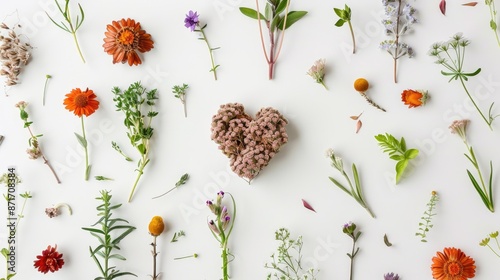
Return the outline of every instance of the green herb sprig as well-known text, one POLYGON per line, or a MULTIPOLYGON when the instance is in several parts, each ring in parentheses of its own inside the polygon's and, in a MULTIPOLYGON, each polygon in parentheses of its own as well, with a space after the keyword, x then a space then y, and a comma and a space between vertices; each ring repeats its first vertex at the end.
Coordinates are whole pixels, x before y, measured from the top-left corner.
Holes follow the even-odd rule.
POLYGON ((189 177, 188 173, 186 173, 182 175, 180 179, 176 182, 174 187, 170 189, 166 192, 158 196, 153 197, 153 199, 155 199, 163 196, 166 195, 172 191, 178 188, 183 185, 188 181, 189 177))
POLYGON ((481 72, 481 68, 479 68, 473 72, 466 72, 463 70, 466 46, 470 45, 470 41, 466 39, 460 34, 456 34, 449 41, 442 43, 434 43, 431 47, 429 54, 437 59, 435 63, 443 66, 447 71, 441 71, 441 74, 445 76, 450 77, 449 82, 453 80, 459 80, 468 97, 478 112, 491 130, 493 130, 492 125, 493 121, 499 115, 493 116, 492 113, 494 102, 491 103, 488 110, 487 117, 480 109, 471 95, 465 84, 469 77, 477 76, 481 72))
POLYGON ((420 152, 416 149, 407 149, 406 144, 404 137, 399 140, 398 141, 395 137, 388 133, 384 134, 386 135, 380 134, 374 137, 379 142, 379 146, 381 147, 384 152, 389 154, 390 159, 397 161, 395 168, 396 172, 396 185, 400 182, 402 176, 407 167, 410 160, 415 158, 420 152))
POLYGON ((75 24, 71 18, 69 7, 70 0, 65 0, 64 11, 63 9, 57 0, 54 0, 57 6, 59 11, 63 17, 66 22, 61 21, 58 24, 46 11, 46 13, 49 18, 56 26, 72 35, 76 45, 77 49, 82 60, 85 64, 85 60, 81 51, 76 34, 77 31, 81 26, 85 18, 85 15, 82 6, 78 3, 80 15, 77 15, 75 24))
POLYGON ((264 267, 272 270, 273 272, 268 274, 267 280, 274 279, 279 280, 283 279, 292 280, 315 280, 318 272, 313 267, 304 272, 302 265, 302 250, 303 244, 302 235, 295 239, 290 238, 290 233, 288 229, 284 228, 280 228, 275 233, 275 240, 280 242, 277 250, 277 254, 272 254, 271 256, 272 260, 270 264, 266 263, 264 267))
POLYGON ((131 145, 137 149, 141 157, 138 163, 138 174, 135 181, 127 202, 131 202, 136 188, 139 181, 144 172, 144 169, 150 161, 149 157, 150 149, 150 142, 154 131, 151 125, 153 118, 159 114, 154 110, 155 100, 158 99, 156 95, 157 89, 147 91, 140 82, 135 82, 129 86, 128 90, 122 91, 119 87, 114 87, 112 91, 114 95, 113 101, 115 101, 117 110, 124 113, 124 124, 128 130, 127 135, 130 141, 131 145))
POLYGON ((287 29, 307 14, 307 11, 289 11, 289 8, 291 0, 267 0, 266 3, 264 14, 260 13, 259 0, 255 0, 257 10, 245 7, 240 7, 239 9, 242 14, 250 18, 258 20, 260 37, 264 55, 269 67, 269 80, 273 79, 274 75, 274 66, 276 63, 283 45, 283 41, 286 28, 287 29), (263 33, 261 20, 264 21, 267 28, 270 41, 269 51, 266 50, 265 42, 263 33))
POLYGON ((124 157, 126 161, 134 161, 124 153, 117 144, 117 143, 113 141, 111 142, 112 144, 112 148, 124 157))
POLYGON ((347 188, 343 185, 337 180, 332 177, 328 177, 334 184, 353 198, 365 209, 367 210, 371 217, 375 218, 375 216, 371 210, 367 205, 363 196, 360 180, 356 165, 352 163, 352 173, 354 177, 354 187, 352 181, 347 174, 344 169, 343 162, 342 158, 336 155, 332 149, 329 149, 325 155, 331 160, 331 165, 340 172, 347 182, 350 188, 347 188))
POLYGON ((350 29, 353 45, 353 54, 355 53, 356 49, 356 45, 354 33, 353 28, 351 22, 351 17, 352 13, 350 8, 346 3, 344 9, 336 8, 334 8, 334 11, 337 16, 339 16, 339 20, 335 23, 335 26, 340 27, 341 27, 346 23, 347 23, 350 29))
POLYGON ((437 215, 435 212, 436 205, 439 200, 439 198, 436 191, 432 191, 430 200, 427 204, 427 210, 426 210, 421 218, 422 222, 419 222, 419 231, 414 235, 422 237, 421 238, 421 242, 427 242, 426 238, 428 233, 433 226, 432 221, 432 217, 437 215))
POLYGON ((96 208, 98 212, 97 216, 100 217, 97 222, 90 227, 84 227, 81 229, 90 232, 90 234, 98 239, 99 243, 97 247, 93 248, 89 246, 90 255, 97 265, 102 276, 94 278, 96 279, 109 280, 128 275, 138 276, 130 272, 122 272, 115 267, 117 266, 111 266, 110 263, 111 259, 126 260, 123 256, 115 252, 115 250, 120 250, 119 243, 136 228, 128 224, 128 221, 121 218, 112 218, 113 211, 121 207, 121 204, 112 205, 110 191, 104 190, 100 191, 101 196, 95 198, 103 202, 96 208), (98 256, 102 258, 102 261, 99 260, 98 256), (116 234, 116 237, 112 236, 116 234))
POLYGON ((493 0, 485 0, 485 4, 488 6, 489 10, 490 18, 489 25, 495 34, 496 40, 498 45, 500 46, 500 38, 499 38, 497 30, 498 26, 497 21, 496 23, 497 11, 495 5, 495 1, 493 0))
POLYGON ((182 230, 178 231, 180 232, 175 232, 170 242, 172 242, 170 243, 178 242, 179 237, 185 236, 185 232, 182 230))
POLYGON ((186 91, 189 87, 188 84, 183 84, 182 86, 176 85, 172 88, 172 92, 174 93, 175 98, 178 98, 181 102, 183 106, 184 114, 184 115, 187 119, 186 100, 186 91))
POLYGON ((499 232, 497 231, 490 233, 489 236, 482 240, 479 244, 479 245, 484 247, 485 246, 489 248, 496 256, 500 258, 500 244, 498 240, 498 238, 499 232), (493 249, 489 243, 490 242, 490 238, 493 238, 495 241, 497 249, 493 249))

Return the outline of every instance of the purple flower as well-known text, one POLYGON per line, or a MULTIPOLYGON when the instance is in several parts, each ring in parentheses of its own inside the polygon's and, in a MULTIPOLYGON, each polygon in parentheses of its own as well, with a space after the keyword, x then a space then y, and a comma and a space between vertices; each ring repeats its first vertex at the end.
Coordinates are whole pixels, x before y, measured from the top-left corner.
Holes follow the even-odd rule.
POLYGON ((399 278, 398 274, 395 274, 391 272, 392 273, 385 274, 384 276, 384 280, 399 280, 399 278))
POLYGON ((199 16, 197 13, 190 10, 186 16, 185 21, 184 19, 185 27, 186 27, 190 29, 192 31, 194 31, 199 22, 199 16))

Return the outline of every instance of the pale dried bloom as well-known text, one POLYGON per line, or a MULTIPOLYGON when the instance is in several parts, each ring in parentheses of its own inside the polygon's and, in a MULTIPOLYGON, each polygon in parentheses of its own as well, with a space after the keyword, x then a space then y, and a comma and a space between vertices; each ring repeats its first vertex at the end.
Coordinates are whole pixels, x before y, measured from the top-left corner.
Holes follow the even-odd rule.
POLYGON ((307 73, 307 74, 313 78, 316 82, 322 84, 326 89, 326 86, 323 81, 325 76, 325 59, 318 59, 311 67, 307 73))
POLYGON ((0 70, 0 75, 6 76, 6 86, 17 85, 18 77, 23 67, 28 64, 29 60, 31 56, 30 50, 32 47, 27 43, 22 40, 21 36, 19 36, 13 28, 9 28, 4 22, 0 26, 3 29, 8 30, 8 34, 4 36, 5 35, 0 35, 0 59, 2 66, 0 70))
POLYGON ((60 213, 59 212, 57 208, 51 207, 53 208, 47 208, 46 207, 45 212, 49 218, 51 218, 59 216, 60 213))
POLYGON ((27 154, 28 154, 30 159, 36 159, 42 156, 42 154, 38 145, 36 146, 35 146, 26 150, 27 154))
POLYGON ((15 107, 20 109, 23 110, 28 106, 28 103, 24 101, 19 101, 19 102, 15 104, 15 107))
POLYGON ((463 141, 467 143, 466 134, 467 127, 470 122, 470 120, 464 119, 462 120, 455 120, 449 127, 452 133, 454 134, 458 134, 463 141))

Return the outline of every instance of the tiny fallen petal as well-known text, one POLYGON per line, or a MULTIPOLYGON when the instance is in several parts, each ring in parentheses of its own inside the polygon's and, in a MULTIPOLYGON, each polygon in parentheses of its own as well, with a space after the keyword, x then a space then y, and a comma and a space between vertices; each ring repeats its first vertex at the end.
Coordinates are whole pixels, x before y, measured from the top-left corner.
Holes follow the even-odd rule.
POLYGON ((356 133, 358 133, 362 126, 362 124, 361 120, 358 120, 356 126, 356 133))
POLYGON ((303 199, 302 198, 303 205, 304 207, 314 212, 316 212, 314 208, 306 201, 303 199))
POLYGON ((445 15, 446 11, 446 2, 445 0, 441 0, 441 3, 440 1, 439 7, 443 15, 445 15))
POLYGON ((479 3, 477 2, 470 2, 462 4, 464 6, 471 6, 472 7, 477 5, 479 3))

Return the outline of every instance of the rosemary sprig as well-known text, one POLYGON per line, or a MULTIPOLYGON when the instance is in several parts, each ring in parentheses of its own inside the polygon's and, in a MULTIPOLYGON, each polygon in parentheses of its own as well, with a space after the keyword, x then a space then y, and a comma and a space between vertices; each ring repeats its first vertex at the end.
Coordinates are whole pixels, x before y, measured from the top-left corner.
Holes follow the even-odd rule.
POLYGON ((432 191, 430 200, 427 204, 427 210, 426 210, 421 218, 422 222, 419 223, 419 231, 414 235, 422 237, 421 238, 421 242, 427 242, 426 238, 429 231, 433 226, 432 221, 432 217, 436 215, 435 211, 436 203, 438 202, 439 198, 436 191, 432 191))
POLYGON ((112 218, 112 210, 115 210, 122 206, 119 204, 112 205, 110 191, 102 190, 100 192, 101 196, 95 198, 103 202, 96 208, 98 212, 97 216, 100 217, 97 222, 90 227, 82 227, 83 230, 90 232, 90 234, 98 239, 99 243, 97 247, 93 248, 89 246, 90 255, 97 265, 102 276, 96 278, 94 279, 111 280, 119 277, 129 275, 138 276, 130 272, 122 272, 115 267, 117 266, 110 266, 110 261, 113 259, 126 260, 123 256, 115 252, 115 250, 120 250, 119 243, 136 228, 128 224, 128 221, 120 218, 112 218), (113 238, 112 234, 114 235, 116 231, 117 236, 113 238), (102 258, 102 262, 98 258, 98 256, 102 258))
POLYGON ((85 60, 81 51, 76 34, 77 31, 81 26, 85 18, 85 15, 83 9, 79 3, 78 4, 80 15, 77 15, 75 23, 73 25, 73 21, 71 18, 69 7, 70 0, 65 0, 64 10, 58 2, 57 0, 54 0, 57 6, 59 11, 63 17, 67 24, 67 25, 62 21, 58 24, 46 11, 46 13, 49 18, 56 26, 72 35, 76 45, 77 49, 82 60, 85 64, 85 60))

